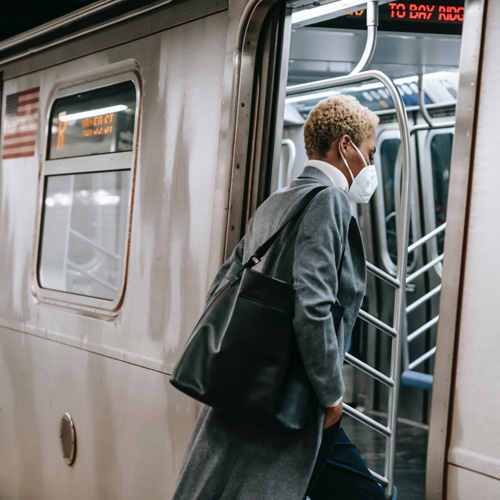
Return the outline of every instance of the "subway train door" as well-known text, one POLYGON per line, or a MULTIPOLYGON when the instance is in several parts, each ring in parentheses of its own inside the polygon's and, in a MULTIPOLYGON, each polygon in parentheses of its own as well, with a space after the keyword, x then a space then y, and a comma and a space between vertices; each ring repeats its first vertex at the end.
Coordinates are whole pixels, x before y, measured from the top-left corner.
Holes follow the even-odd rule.
MULTIPOLYGON (((380 11, 386 10, 386 22, 377 33, 365 8, 352 15, 338 2, 332 2, 329 14, 303 20, 315 10, 302 1, 300 10, 282 9, 275 22, 280 28, 261 38, 257 51, 262 62, 252 108, 251 152, 247 156, 247 181, 242 228, 259 203, 275 190, 284 187, 301 172, 306 158, 302 138, 303 124, 309 112, 319 100, 337 93, 351 94, 379 115, 377 163, 380 186, 372 202, 366 207, 352 207, 362 229, 370 271, 363 311, 354 331, 345 369, 347 414, 375 431, 376 440, 357 427, 356 432, 366 442, 376 443, 377 457, 368 464, 378 475, 379 481, 385 485, 388 498, 393 494, 396 420, 398 412, 425 429, 429 414, 433 347, 439 295, 439 249, 443 239, 442 209, 436 210, 437 205, 446 206, 447 171, 442 160, 450 149, 450 124, 443 130, 441 122, 450 122, 454 103, 446 99, 456 91, 456 72, 460 47, 459 25, 447 26, 454 34, 442 34, 443 25, 436 25, 433 34, 412 36, 389 23, 393 6, 381 1, 380 11), (388 83, 373 73, 359 74, 360 66, 366 66, 371 57, 369 68, 389 73, 388 83), (405 373, 398 402, 400 372, 405 373), (269 71, 269 61, 274 61, 274 71, 269 71), (410 173, 413 180, 411 188, 407 178, 410 173), (420 93, 420 79, 425 90, 420 93), (433 124, 425 122, 430 115, 433 124), (426 115, 419 104, 424 103, 426 115), (404 211, 411 206, 411 214, 404 211)), ((420 446, 425 468, 426 433, 420 446)), ((373 14, 374 2, 367 2, 373 14)))
MULTIPOLYGON (((401 283, 405 282, 408 241, 409 189, 410 184, 409 167, 409 129, 406 108, 399 90, 392 80, 380 71, 361 71, 367 63, 366 56, 351 75, 309 81, 296 85, 287 75, 290 66, 293 62, 288 56, 289 47, 293 48, 294 32, 292 11, 282 11, 281 30, 276 32, 276 36, 261 36, 261 48, 256 48, 266 70, 271 59, 280 64, 272 74, 267 71, 257 72, 259 78, 254 88, 259 90, 254 96, 252 109, 254 128, 249 135, 252 139, 247 162, 247 184, 244 220, 246 221, 258 204, 275 190, 287 184, 296 174, 293 169, 300 162, 299 157, 304 155, 302 144, 298 145, 295 137, 290 137, 291 133, 298 132, 304 120, 304 101, 309 108, 326 95, 334 93, 364 93, 368 89, 377 88, 384 92, 392 106, 402 146, 402 178, 399 217, 399 239, 397 247, 397 259, 395 277, 372 264, 367 264, 373 283, 381 281, 391 295, 393 308, 391 316, 384 320, 376 316, 377 311, 369 304, 376 298, 367 296, 357 327, 363 338, 385 336, 388 342, 389 369, 384 372, 359 355, 359 349, 353 347, 346 357, 348 365, 367 378, 371 386, 383 386, 386 412, 377 416, 367 414, 361 406, 350 405, 351 399, 345 399, 344 412, 381 436, 382 458, 372 472, 380 483, 385 486, 388 499, 393 496, 394 476, 395 440, 397 416, 400 366, 403 335, 405 290, 401 283), (290 153, 288 160, 279 161, 281 141, 286 136, 285 144, 290 153), (272 40, 282 40, 281 58, 272 50, 277 46, 272 40), (294 131, 288 131, 285 125, 290 121, 296 125, 294 131), (297 159, 292 166, 293 152, 297 152, 297 159), (268 138, 273 136, 275 140, 272 145, 268 138), (261 91, 267 87, 267 94, 261 91)), ((357 213, 361 223, 368 219, 367 214, 357 213)), ((374 13, 374 3, 370 1, 370 7, 374 13)), ((353 62, 360 58, 353 54, 353 62)))

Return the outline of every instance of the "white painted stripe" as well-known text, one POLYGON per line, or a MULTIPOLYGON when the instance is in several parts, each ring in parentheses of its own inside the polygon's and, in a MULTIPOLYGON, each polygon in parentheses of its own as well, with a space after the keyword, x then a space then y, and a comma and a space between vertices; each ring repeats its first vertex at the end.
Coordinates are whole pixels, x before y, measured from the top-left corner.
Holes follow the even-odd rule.
POLYGON ((18 113, 24 113, 29 112, 35 115, 38 111, 38 107, 39 109, 38 103, 30 103, 24 105, 18 106, 18 113))
POLYGON ((37 91, 31 92, 27 94, 18 97, 18 103, 25 102, 23 101, 29 100, 38 97, 40 93, 38 89, 37 91))
POLYGON ((34 153, 35 151, 35 146, 26 146, 24 147, 7 149, 3 149, 2 154, 3 155, 12 155, 22 153, 34 153))
POLYGON ((36 141, 37 135, 36 133, 25 136, 13 138, 4 138, 3 144, 4 148, 6 146, 10 146, 21 143, 32 141, 36 141))

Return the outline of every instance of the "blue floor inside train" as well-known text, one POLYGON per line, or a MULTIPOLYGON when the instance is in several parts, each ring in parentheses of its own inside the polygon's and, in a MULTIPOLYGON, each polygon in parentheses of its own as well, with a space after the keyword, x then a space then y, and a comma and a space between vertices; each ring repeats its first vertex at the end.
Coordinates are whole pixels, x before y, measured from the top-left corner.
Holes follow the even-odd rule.
MULTIPOLYGON (((398 421, 395 472, 395 482, 398 493, 398 500, 425 500, 425 474, 428 430, 425 425, 417 423, 404 419, 398 421)), ((385 446, 385 438, 345 415, 342 420, 342 425, 350 439, 356 446, 369 468, 381 474, 384 470, 385 446)), ((367 413, 384 425, 387 418, 372 413, 367 413)))

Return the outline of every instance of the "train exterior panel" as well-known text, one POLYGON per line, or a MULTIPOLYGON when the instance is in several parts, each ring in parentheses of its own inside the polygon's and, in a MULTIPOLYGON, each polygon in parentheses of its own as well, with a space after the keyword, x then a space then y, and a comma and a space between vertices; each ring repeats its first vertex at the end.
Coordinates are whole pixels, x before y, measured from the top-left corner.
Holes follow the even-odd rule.
POLYGON ((67 49, 52 53, 55 61, 63 52, 65 61, 33 72, 8 66, 3 78, 4 118, 6 96, 39 86, 40 98, 35 156, 2 160, 0 172, 1 200, 0 244, 4 249, 0 266, 1 367, 0 456, 1 499, 38 498, 170 498, 197 412, 197 404, 171 387, 168 375, 204 303, 206 290, 221 261, 224 247, 231 160, 225 158, 234 120, 233 81, 239 68, 238 45, 248 14, 245 2, 233 2, 230 8, 221 1, 195 8, 197 2, 177 3, 138 21, 146 33, 161 20, 174 27, 109 47, 105 31, 73 43, 74 54, 85 50, 88 54, 73 60, 67 49), (70 95, 83 82, 89 88, 99 88, 103 80, 127 72, 136 74, 139 100, 134 161, 135 181, 129 206, 131 218, 128 262, 123 302, 111 316, 88 307, 78 312, 78 297, 55 305, 37 294, 36 259, 43 201, 43 178, 50 109, 56 92, 64 87, 70 95), (77 450, 74 467, 68 467, 63 460, 58 426, 65 411, 71 414, 76 428, 77 450), (192 21, 183 23, 171 21, 185 16, 190 8, 192 21))
MULTIPOLYGON (((339 26, 310 26, 292 22, 292 13, 318 6, 311 0, 163 0, 144 2, 139 9, 72 33, 42 41, 40 46, 29 47, 30 33, 12 45, 0 43, 1 145, 0 192, 0 499, 171 498, 199 405, 171 387, 168 377, 199 314, 212 277, 244 232, 249 216, 262 200, 301 172, 305 158, 301 143, 305 109, 317 96, 305 95, 306 104, 291 109, 287 85, 343 75, 358 65, 366 32, 339 26), (52 110, 68 96, 87 97, 125 81, 135 96, 133 126, 124 136, 127 148, 94 155, 77 148, 76 154, 49 159, 54 144, 74 136, 65 130, 65 115, 52 110), (80 187, 80 197, 96 199, 95 217, 77 214, 85 228, 98 227, 101 240, 118 239, 120 255, 95 242, 85 268, 65 256, 63 276, 72 270, 83 279, 67 292, 41 285, 44 279, 58 283, 58 258, 47 261, 44 251, 57 238, 79 238, 82 249, 90 242, 72 226, 72 211, 65 197, 49 197, 51 179, 74 179, 81 173, 95 179, 104 171, 129 180, 113 194, 96 181, 89 193, 80 187), (5 135, 20 94, 31 89, 39 95, 34 155, 8 157, 5 135), (63 460, 59 424, 67 411, 76 427, 76 459, 71 467, 63 460), (296 162, 279 160, 282 136, 296 162), (93 274, 111 259, 118 261, 113 272, 93 274), (119 199, 123 212, 98 209, 119 199)), ((410 125, 422 126, 410 139, 411 191, 410 244, 447 220, 445 259, 405 286, 409 306, 443 283, 424 307, 406 316, 406 334, 439 314, 428 333, 412 344, 412 354, 431 348, 437 336, 437 354, 417 369, 435 373, 431 393, 412 386, 402 387, 399 408, 387 407, 387 388, 351 364, 345 366, 346 398, 365 416, 390 420, 397 412, 422 430, 430 422, 427 456, 426 499, 468 500, 477 496, 490 500, 500 497, 499 425, 496 307, 499 295, 496 255, 500 241, 492 216, 497 205, 496 131, 500 4, 491 0, 466 0, 463 39, 455 31, 424 33, 379 32, 379 45, 370 68, 386 71, 393 80, 409 78, 415 87, 417 74, 442 70, 454 75, 442 85, 460 93, 442 107, 435 98, 431 125, 411 88, 406 95, 410 125), (437 137, 447 144, 438 172, 432 156, 432 141, 437 137), (438 208, 436 171, 442 178, 449 206, 438 208)), ((369 207, 352 208, 360 223, 369 260, 391 276, 396 276, 396 250, 405 228, 398 227, 403 127, 396 122, 395 108, 381 109, 376 161, 381 185, 369 207)), ((350 353, 386 374, 395 359, 391 344, 372 326, 358 322, 350 353)), ((394 290, 370 277, 363 308, 389 324, 394 316, 394 290)), ((443 232, 410 254, 409 275, 442 252, 443 232)), ((379 90, 375 85, 341 87, 359 98, 379 90)), ((354 8, 337 0, 331 2, 339 18, 354 8)), ((393 495, 391 478, 381 477, 388 499, 393 495)))

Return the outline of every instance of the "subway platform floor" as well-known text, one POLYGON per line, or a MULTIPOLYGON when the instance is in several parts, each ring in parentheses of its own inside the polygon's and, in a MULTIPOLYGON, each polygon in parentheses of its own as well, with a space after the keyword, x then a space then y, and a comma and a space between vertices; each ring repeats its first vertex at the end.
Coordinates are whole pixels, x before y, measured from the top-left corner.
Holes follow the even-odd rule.
MULTIPOLYGON (((405 419, 399 419, 397 431, 395 470, 395 483, 398 493, 398 500, 425 500, 425 477, 427 446, 428 426, 420 423, 405 419)), ((382 475, 384 471, 385 447, 385 437, 345 415, 342 419, 342 426, 352 443, 355 444, 368 467, 372 470, 382 475)), ((386 424, 386 416, 378 413, 366 413, 381 423, 386 424)))

